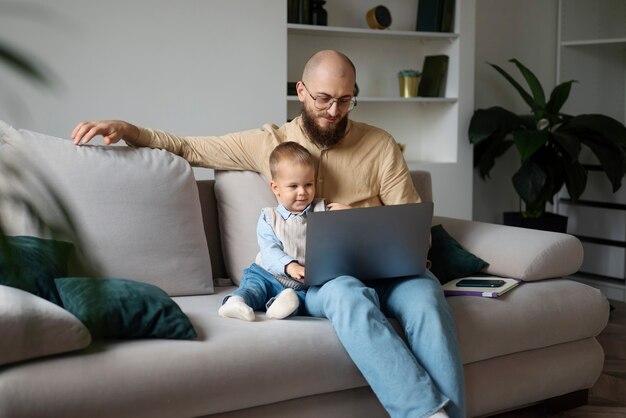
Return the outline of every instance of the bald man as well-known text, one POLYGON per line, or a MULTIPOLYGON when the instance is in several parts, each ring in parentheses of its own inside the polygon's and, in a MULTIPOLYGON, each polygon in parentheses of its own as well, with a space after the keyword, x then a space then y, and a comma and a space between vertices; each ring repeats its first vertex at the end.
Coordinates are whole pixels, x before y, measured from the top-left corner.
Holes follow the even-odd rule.
MULTIPOLYGON (((139 127, 123 121, 99 121, 79 123, 72 133, 74 143, 81 146, 100 134, 107 145, 123 140, 132 145, 164 149, 183 157, 195 166, 226 170, 252 170, 270 178, 269 155, 277 145, 286 141, 294 141, 304 146, 313 155, 317 165, 316 196, 355 207, 416 203, 421 200, 414 188, 406 163, 394 138, 382 129, 350 120, 348 115, 355 105, 356 68, 348 57, 338 51, 326 50, 314 54, 305 65, 301 81, 296 86, 299 100, 302 104, 301 115, 279 127, 268 123, 259 129, 218 136, 194 136, 180 137, 166 132, 139 127)), ((310 287, 306 297, 306 309, 310 315, 329 319, 344 347, 391 417, 465 417, 463 371, 452 314, 437 279, 428 271, 422 276, 370 283, 348 276, 341 276, 319 287, 310 287), (397 318, 404 332, 406 343, 387 321, 386 316, 397 318)))

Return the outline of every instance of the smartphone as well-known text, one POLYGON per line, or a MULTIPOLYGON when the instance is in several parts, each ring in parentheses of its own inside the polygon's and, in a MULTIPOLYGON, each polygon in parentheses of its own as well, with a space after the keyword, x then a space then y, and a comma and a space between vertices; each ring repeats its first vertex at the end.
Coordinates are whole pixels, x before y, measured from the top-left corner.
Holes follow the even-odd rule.
POLYGON ((456 287, 484 287, 495 288, 503 286, 505 283, 505 281, 500 279, 463 279, 456 283, 456 287))

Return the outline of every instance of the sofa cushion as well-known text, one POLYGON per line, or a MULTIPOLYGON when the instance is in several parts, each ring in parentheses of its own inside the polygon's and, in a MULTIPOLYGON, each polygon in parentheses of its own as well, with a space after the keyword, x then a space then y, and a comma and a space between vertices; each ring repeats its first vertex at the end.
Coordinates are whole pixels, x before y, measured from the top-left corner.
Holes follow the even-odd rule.
POLYGON ((177 297, 173 298, 191 320, 199 336, 196 341, 149 339, 126 340, 120 343, 107 340, 93 344, 84 355, 61 359, 61 361, 28 363, 18 369, 4 369, 0 374, 0 415, 12 416, 12 412, 19 410, 22 416, 52 416, 51 411, 63 411, 66 416, 98 417, 111 416, 120 417, 157 416, 164 417, 201 416, 316 394, 332 392, 367 386, 365 381, 341 345, 329 321, 316 318, 300 317, 283 320, 266 320, 262 312, 254 322, 219 317, 217 311, 223 299, 235 287, 217 287, 214 295, 177 297))
POLYGON ((60 306, 61 301, 54 283, 54 278, 65 276, 67 272, 67 263, 69 255, 73 247, 71 243, 28 236, 8 236, 6 240, 7 248, 0 251, 0 284, 18 288, 48 300, 60 306))
POLYGON ((430 268, 431 272, 437 277, 442 284, 454 279, 469 276, 480 272, 489 265, 488 263, 466 250, 452 237, 447 232, 441 224, 432 226, 431 231, 432 244, 428 254, 428 258, 432 264, 430 268))
POLYGON ((114 278, 95 278, 74 277, 56 279, 56 284, 65 309, 72 313, 85 324, 94 338, 149 338, 194 339, 197 335, 190 321, 175 302, 161 289, 153 285, 136 281, 114 278))
POLYGON ((90 334, 86 327, 74 316, 60 307, 48 301, 16 288, 0 285, 0 334, 2 338, 0 345, 0 365, 3 365, 28 359, 62 353, 85 348, 90 344, 91 340, 90 334))
POLYGON ((224 258, 228 275, 235 284, 239 284, 244 270, 253 263, 259 250, 256 235, 256 228, 260 213, 263 207, 275 206, 277 202, 267 182, 261 174, 248 171, 215 171, 215 194, 218 206, 220 226, 224 258))
MULTIPOLYGON (((101 276, 122 277, 157 285, 172 295, 204 294, 213 292, 212 274, 206 239, 204 233, 197 187, 191 168, 185 160, 166 151, 146 148, 137 149, 124 146, 76 146, 70 141, 22 130, 16 135, 2 135, 3 141, 14 147, 22 145, 33 158, 38 168, 66 202, 85 243, 83 249, 96 264, 101 276)), ((91 275, 76 263, 70 263, 70 275, 91 275)), ((15 234, 29 234, 33 232, 27 224, 15 234)), ((11 128, 0 122, 0 129, 7 133, 11 128)), ((25 161, 21 166, 30 169, 36 165, 25 161)))
POLYGON ((610 306, 601 291, 584 284, 564 279, 553 279, 524 283, 498 298, 490 298, 471 296, 448 296, 447 301, 452 308, 464 364, 500 356, 580 340, 598 335, 607 324, 610 306))
MULTIPOLYGON (((24 416, 55 416, 54 411, 70 416, 107 416, 126 417, 149 416, 201 416, 320 394, 363 387, 367 384, 341 345, 328 319, 296 317, 280 321, 266 320, 263 313, 258 313, 256 321, 250 322, 218 317, 217 311, 225 295, 235 289, 218 287, 215 295, 178 297, 174 298, 193 323, 199 336, 197 341, 167 340, 135 340, 118 343, 96 343, 82 355, 46 361, 38 361, 4 369, 0 375, 0 415, 13 416, 17 410, 24 416)), ((510 354, 551 346, 556 348, 586 339, 598 333, 605 326, 608 315, 608 304, 600 292, 585 285, 566 280, 551 280, 525 284, 499 299, 471 297, 448 297, 458 326, 461 351, 465 364, 492 358, 503 358, 510 354)), ((484 378, 489 382, 489 366, 484 378)))

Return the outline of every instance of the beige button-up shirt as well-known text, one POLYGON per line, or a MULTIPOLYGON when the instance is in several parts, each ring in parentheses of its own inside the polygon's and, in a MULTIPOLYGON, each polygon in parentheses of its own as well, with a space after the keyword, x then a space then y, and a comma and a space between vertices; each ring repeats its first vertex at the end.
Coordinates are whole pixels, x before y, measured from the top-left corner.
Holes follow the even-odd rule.
POLYGON ((362 123, 349 121, 346 135, 338 144, 327 149, 320 149, 306 137, 300 116, 281 126, 266 124, 262 128, 219 136, 191 136, 181 137, 165 132, 141 128, 137 145, 165 149, 186 159, 194 166, 225 170, 248 170, 262 173, 267 179, 271 178, 269 166, 269 155, 277 144, 287 141, 297 142, 309 150, 317 162, 316 187, 316 196, 325 198, 327 202, 336 202, 358 207, 412 203, 421 201, 414 187, 404 158, 394 138, 384 130, 362 123))

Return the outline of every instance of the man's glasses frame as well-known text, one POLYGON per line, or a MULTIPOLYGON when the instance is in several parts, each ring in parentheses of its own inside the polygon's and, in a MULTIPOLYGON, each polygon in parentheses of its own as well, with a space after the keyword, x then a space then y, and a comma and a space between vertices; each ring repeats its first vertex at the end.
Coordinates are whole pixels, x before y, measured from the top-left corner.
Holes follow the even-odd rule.
POLYGON ((335 98, 322 94, 315 96, 312 95, 306 86, 304 82, 301 83, 311 98, 314 102, 314 106, 319 110, 326 110, 330 108, 335 102, 339 110, 346 111, 351 111, 357 104, 356 97, 344 98, 335 98))

